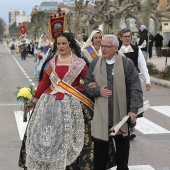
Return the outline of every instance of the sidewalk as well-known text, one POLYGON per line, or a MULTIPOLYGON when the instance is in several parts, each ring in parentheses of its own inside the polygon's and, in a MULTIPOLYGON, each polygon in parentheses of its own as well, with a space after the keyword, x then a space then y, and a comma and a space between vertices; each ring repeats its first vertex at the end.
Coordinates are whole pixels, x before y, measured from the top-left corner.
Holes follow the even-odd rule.
MULTIPOLYGON (((161 71, 165 69, 166 65, 165 66, 166 57, 164 56, 158 58, 158 57, 154 55, 154 57, 153 55, 151 59, 148 58, 147 61, 147 63, 153 63, 156 67, 157 69, 161 71)), ((170 65, 170 57, 167 57, 167 65, 170 65)))
MULTIPOLYGON (((147 63, 153 63, 156 67, 157 69, 161 71, 165 69, 166 68, 166 64, 165 60, 166 62, 166 57, 164 56, 163 56, 159 58, 154 54, 156 53, 153 53, 153 55, 151 59, 150 60, 148 56, 147 63)), ((170 81, 160 79, 150 76, 151 80, 151 83, 166 87, 170 88, 170 81)), ((167 65, 170 65, 170 57, 167 57, 167 61, 167 65)))

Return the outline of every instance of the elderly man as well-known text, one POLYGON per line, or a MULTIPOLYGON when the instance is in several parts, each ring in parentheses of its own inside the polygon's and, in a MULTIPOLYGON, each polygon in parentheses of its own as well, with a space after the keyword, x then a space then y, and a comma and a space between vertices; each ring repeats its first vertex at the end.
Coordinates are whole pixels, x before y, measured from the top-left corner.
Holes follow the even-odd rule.
MULTIPOLYGON (((121 55, 118 51, 119 43, 117 37, 113 35, 105 35, 101 43, 102 57, 93 60, 90 65, 89 70, 84 81, 84 85, 86 92, 90 95, 95 98, 94 116, 92 122, 92 135, 94 142, 94 170, 105 170, 111 167, 108 167, 109 153, 110 152, 109 147, 112 140, 109 136, 109 128, 116 124, 121 119, 128 114, 130 117, 132 122, 136 119, 136 115, 139 108, 143 106, 143 100, 142 98, 143 94, 139 78, 138 73, 131 59, 121 55)), ((116 160, 117 170, 128 170, 129 144, 129 123, 125 123, 115 137, 114 136, 116 154, 115 152, 116 160)))

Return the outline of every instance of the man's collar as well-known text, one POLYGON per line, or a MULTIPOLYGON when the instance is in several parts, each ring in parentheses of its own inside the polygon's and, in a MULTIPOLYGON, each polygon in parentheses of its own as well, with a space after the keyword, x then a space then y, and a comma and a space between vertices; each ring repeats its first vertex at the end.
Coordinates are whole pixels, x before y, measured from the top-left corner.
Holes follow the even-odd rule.
POLYGON ((134 51, 131 45, 126 46, 122 45, 119 51, 122 53, 127 53, 134 52, 134 51))
POLYGON ((107 60, 106 58, 106 63, 110 65, 115 63, 115 56, 112 56, 114 57, 110 60, 107 60))
POLYGON ((122 44, 122 48, 127 49, 131 47, 130 43, 128 46, 126 46, 122 44))

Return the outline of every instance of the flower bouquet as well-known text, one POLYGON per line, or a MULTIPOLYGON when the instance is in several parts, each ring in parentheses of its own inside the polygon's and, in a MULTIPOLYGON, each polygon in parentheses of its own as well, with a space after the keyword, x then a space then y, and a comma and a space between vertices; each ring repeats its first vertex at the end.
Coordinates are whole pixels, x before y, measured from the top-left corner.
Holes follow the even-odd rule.
POLYGON ((25 106, 31 99, 34 95, 35 94, 35 90, 33 86, 29 86, 29 88, 23 87, 22 89, 19 85, 17 88, 17 92, 15 92, 15 94, 17 97, 16 101, 19 103, 22 103, 23 105, 23 111, 24 113, 23 118, 23 122, 27 122, 27 111, 25 107, 25 106))

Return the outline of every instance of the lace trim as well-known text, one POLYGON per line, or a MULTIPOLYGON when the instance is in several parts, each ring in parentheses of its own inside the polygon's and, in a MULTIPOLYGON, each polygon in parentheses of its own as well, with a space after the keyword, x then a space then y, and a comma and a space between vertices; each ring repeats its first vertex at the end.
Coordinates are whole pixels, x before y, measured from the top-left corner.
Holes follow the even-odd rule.
MULTIPOLYGON (((83 59, 79 58, 74 55, 73 56, 73 61, 69 67, 69 70, 68 71, 65 75, 63 79, 63 81, 67 82, 68 84, 72 84, 75 80, 79 74, 80 74, 86 63, 85 62, 83 59)), ((56 64, 55 66, 55 56, 50 62, 50 63, 52 67, 54 72, 56 64)), ((57 78, 58 76, 56 72, 57 78)))
POLYGON ((26 164, 28 169, 45 170, 65 170, 66 166, 71 164, 77 158, 80 153, 83 146, 84 140, 84 123, 82 111, 81 107, 80 102, 71 96, 65 95, 63 100, 56 100, 54 95, 43 94, 38 101, 33 114, 31 118, 27 127, 27 134, 26 149, 27 153, 26 164))

